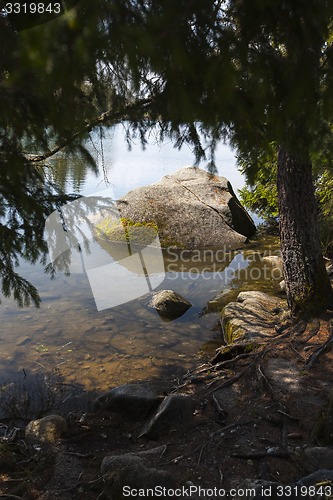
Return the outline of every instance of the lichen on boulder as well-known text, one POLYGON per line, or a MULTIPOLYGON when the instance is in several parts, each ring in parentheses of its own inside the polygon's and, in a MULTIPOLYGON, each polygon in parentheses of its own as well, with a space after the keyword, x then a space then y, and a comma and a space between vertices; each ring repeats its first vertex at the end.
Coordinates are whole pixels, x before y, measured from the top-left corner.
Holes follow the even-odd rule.
MULTIPOLYGON (((253 221, 236 197, 228 180, 223 177, 212 175, 205 171, 196 167, 187 167, 179 170, 172 175, 167 175, 160 181, 151 185, 132 190, 118 201, 118 206, 122 219, 131 221, 129 228, 135 227, 139 224, 158 228, 158 233, 161 246, 166 248, 171 246, 186 249, 192 249, 222 246, 230 248, 243 245, 256 231, 253 221)), ((116 228, 109 233, 112 238, 117 235, 116 228)))
POLYGON ((254 291, 244 291, 239 294, 237 298, 237 302, 231 302, 224 307, 221 314, 221 323, 224 339, 227 345, 236 342, 246 342, 261 341, 270 337, 275 333, 274 326, 279 324, 285 314, 286 301, 262 292, 254 291))
POLYGON ((95 226, 95 233, 97 238, 104 239, 116 243, 136 245, 148 245, 152 244, 158 235, 158 227, 154 221, 139 222, 135 222, 130 219, 123 217, 119 219, 111 216, 107 216, 99 221, 95 226))

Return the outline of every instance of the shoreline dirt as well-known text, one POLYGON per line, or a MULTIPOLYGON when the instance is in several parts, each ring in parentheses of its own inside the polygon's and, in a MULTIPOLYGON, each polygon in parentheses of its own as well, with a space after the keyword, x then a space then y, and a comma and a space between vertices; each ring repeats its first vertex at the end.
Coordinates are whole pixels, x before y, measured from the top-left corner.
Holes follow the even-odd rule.
POLYGON ((203 488, 243 488, 245 479, 258 479, 290 484, 307 475, 309 471, 302 452, 307 447, 333 445, 332 437, 325 427, 323 410, 331 394, 333 367, 332 341, 333 333, 333 312, 328 312, 319 318, 289 326, 279 331, 265 344, 256 346, 249 352, 237 355, 223 365, 212 365, 208 362, 185 375, 174 388, 172 392, 191 394, 197 403, 193 421, 184 428, 172 429, 153 441, 137 437, 143 422, 124 418, 124 415, 107 412, 70 415, 68 433, 52 447, 32 445, 21 439, 1 444, 2 456, 7 447, 8 460, 1 463, 0 498, 39 499, 43 500, 102 499, 110 498, 103 493, 104 485, 99 466, 105 456, 152 451, 144 454, 146 465, 167 471, 183 484, 187 482, 203 488))

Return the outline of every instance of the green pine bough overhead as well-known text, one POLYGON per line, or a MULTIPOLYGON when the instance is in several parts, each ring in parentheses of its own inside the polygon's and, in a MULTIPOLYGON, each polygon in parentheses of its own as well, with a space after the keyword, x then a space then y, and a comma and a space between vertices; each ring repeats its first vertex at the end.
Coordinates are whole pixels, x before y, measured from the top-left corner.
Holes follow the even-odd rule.
MULTIPOLYGON (((333 292, 325 269, 320 242, 317 201, 315 197, 313 179, 318 162, 330 169, 332 156, 333 88, 333 2, 329 0, 296 0, 291 2, 232 0, 227 2, 216 0, 195 1, 181 0, 131 0, 124 2, 113 0, 81 0, 74 8, 50 22, 18 32, 3 12, 0 16, 0 150, 0 214, 0 265, 3 293, 7 295, 12 291, 19 301, 26 301, 33 292, 15 273, 15 263, 22 256, 36 262, 45 256, 41 222, 58 204, 55 187, 49 188, 50 176, 45 166, 38 189, 34 189, 37 172, 33 165, 44 164, 62 150, 85 159, 81 164, 83 174, 89 168, 98 168, 83 143, 93 129, 122 122, 127 129, 129 142, 136 136, 144 146, 153 132, 159 140, 170 139, 178 149, 186 144, 191 146, 196 160, 208 159, 210 171, 214 171, 217 141, 224 139, 229 140, 239 155, 247 157, 246 171, 253 179, 258 168, 257 157, 265 153, 272 143, 276 145, 277 191, 281 246, 288 302, 293 315, 317 314, 333 304, 333 292), (27 168, 30 176, 26 183, 27 168)), ((63 172, 54 176, 52 180, 63 179, 66 173, 66 165, 63 172)), ((267 196, 267 202, 272 205, 272 198, 267 196)))

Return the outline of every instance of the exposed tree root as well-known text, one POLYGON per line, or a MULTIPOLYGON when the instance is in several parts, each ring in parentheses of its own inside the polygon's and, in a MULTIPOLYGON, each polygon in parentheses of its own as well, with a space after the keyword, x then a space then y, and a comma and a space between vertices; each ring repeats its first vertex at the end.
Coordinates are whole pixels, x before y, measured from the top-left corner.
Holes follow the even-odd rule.
MULTIPOLYGON (((255 363, 250 363, 252 364, 247 365, 244 369, 240 371, 234 376, 224 381, 224 382, 208 392, 208 394, 212 394, 211 393, 224 388, 231 385, 240 379, 249 369, 255 365, 255 363)), ((216 379, 206 385, 208 386, 206 387, 210 387, 215 383, 219 381, 216 379)))
POLYGON ((305 363, 305 366, 310 369, 311 369, 321 355, 325 354, 332 346, 333 344, 333 322, 332 319, 329 323, 329 336, 326 342, 315 350, 307 360, 305 363))

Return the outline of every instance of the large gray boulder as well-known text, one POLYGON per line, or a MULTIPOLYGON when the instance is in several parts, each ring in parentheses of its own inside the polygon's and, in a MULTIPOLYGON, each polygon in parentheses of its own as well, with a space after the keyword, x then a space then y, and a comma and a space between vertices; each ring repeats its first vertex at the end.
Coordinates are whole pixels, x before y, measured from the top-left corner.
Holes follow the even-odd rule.
MULTIPOLYGON (((226 178, 210 174, 196 167, 187 167, 179 170, 172 175, 167 175, 160 181, 149 186, 139 188, 132 191, 119 200, 118 205, 123 221, 128 220, 131 227, 136 224, 150 224, 153 228, 157 227, 160 240, 162 247, 174 247, 190 249, 202 248, 214 246, 223 246, 232 247, 244 244, 248 237, 252 236, 256 230, 254 223, 235 195, 230 184, 226 178)), ((108 238, 116 237, 117 228, 113 226, 108 238)))

